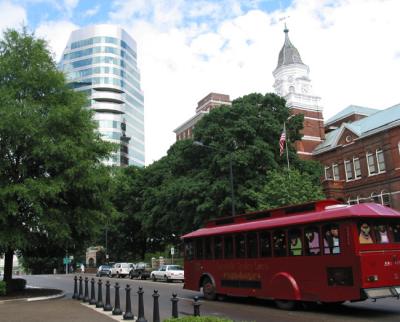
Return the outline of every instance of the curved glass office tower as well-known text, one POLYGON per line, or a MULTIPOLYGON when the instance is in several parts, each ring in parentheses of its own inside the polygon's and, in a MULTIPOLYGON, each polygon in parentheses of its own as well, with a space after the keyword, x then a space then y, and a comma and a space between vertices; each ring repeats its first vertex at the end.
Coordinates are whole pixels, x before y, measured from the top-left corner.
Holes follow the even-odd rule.
POLYGON ((90 108, 95 111, 94 119, 98 122, 99 130, 104 139, 119 144, 119 152, 115 153, 110 160, 104 162, 109 165, 123 166, 130 165, 144 166, 145 161, 144 156, 145 151, 144 142, 144 99, 140 84, 140 72, 137 66, 136 42, 127 32, 118 26, 110 25, 93 25, 72 32, 60 62, 60 68, 66 73, 68 81, 75 90, 87 93, 90 100, 90 108))

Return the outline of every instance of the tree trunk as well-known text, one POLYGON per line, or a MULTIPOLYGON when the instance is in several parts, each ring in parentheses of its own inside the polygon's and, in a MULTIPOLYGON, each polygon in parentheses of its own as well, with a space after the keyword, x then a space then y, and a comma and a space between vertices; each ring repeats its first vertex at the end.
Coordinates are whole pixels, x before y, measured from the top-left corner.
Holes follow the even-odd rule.
POLYGON ((13 258, 14 252, 13 250, 12 250, 7 250, 5 254, 4 267, 4 275, 3 279, 4 281, 8 281, 12 279, 13 258))
POLYGON ((143 260, 145 259, 145 255, 147 251, 147 248, 146 237, 144 237, 142 243, 143 241, 141 249, 141 259, 143 260))

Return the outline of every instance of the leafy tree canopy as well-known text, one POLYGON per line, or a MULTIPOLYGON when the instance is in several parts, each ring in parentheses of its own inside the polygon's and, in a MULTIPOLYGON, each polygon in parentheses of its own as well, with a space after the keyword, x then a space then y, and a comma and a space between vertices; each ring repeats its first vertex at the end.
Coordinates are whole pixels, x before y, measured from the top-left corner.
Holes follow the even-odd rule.
MULTIPOLYGON (((114 146, 101 140, 89 110, 85 108, 86 102, 84 95, 73 91, 67 86, 63 74, 58 71, 45 42, 36 38, 24 29, 20 32, 13 30, 6 31, 0 43, 0 249, 6 252, 6 263, 14 250, 24 251, 28 245, 33 245, 44 237, 53 242, 67 248, 82 246, 84 241, 99 229, 105 213, 113 210, 108 200, 110 177, 107 169, 101 164, 101 160, 109 157, 114 146)), ((5 279, 10 277, 9 266, 7 266, 5 279)))

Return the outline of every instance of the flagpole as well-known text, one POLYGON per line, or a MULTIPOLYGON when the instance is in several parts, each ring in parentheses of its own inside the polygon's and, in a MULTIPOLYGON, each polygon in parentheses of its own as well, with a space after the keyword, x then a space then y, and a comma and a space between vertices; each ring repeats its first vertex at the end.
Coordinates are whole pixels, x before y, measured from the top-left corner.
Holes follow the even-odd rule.
POLYGON ((288 147, 287 143, 288 139, 288 135, 286 131, 286 125, 284 121, 284 125, 285 141, 286 153, 287 159, 287 163, 288 171, 290 171, 289 156, 288 151, 288 147))

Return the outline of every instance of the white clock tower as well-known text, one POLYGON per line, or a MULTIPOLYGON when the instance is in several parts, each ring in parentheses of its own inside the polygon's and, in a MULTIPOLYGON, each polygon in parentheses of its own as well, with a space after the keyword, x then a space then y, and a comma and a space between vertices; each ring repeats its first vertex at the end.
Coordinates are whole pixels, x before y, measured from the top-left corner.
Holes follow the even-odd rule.
POLYGON ((323 123, 322 108, 319 103, 320 97, 313 95, 311 81, 309 77, 309 67, 302 62, 300 55, 298 51, 291 42, 288 35, 289 31, 285 25, 284 34, 285 32, 285 42, 279 54, 278 64, 273 73, 275 79, 274 88, 276 93, 286 99, 288 107, 292 110, 292 114, 304 114, 304 128, 302 132, 303 136, 301 140, 296 142, 296 149, 301 158, 307 159, 311 158, 312 152, 317 145, 324 139, 324 130, 323 123))

